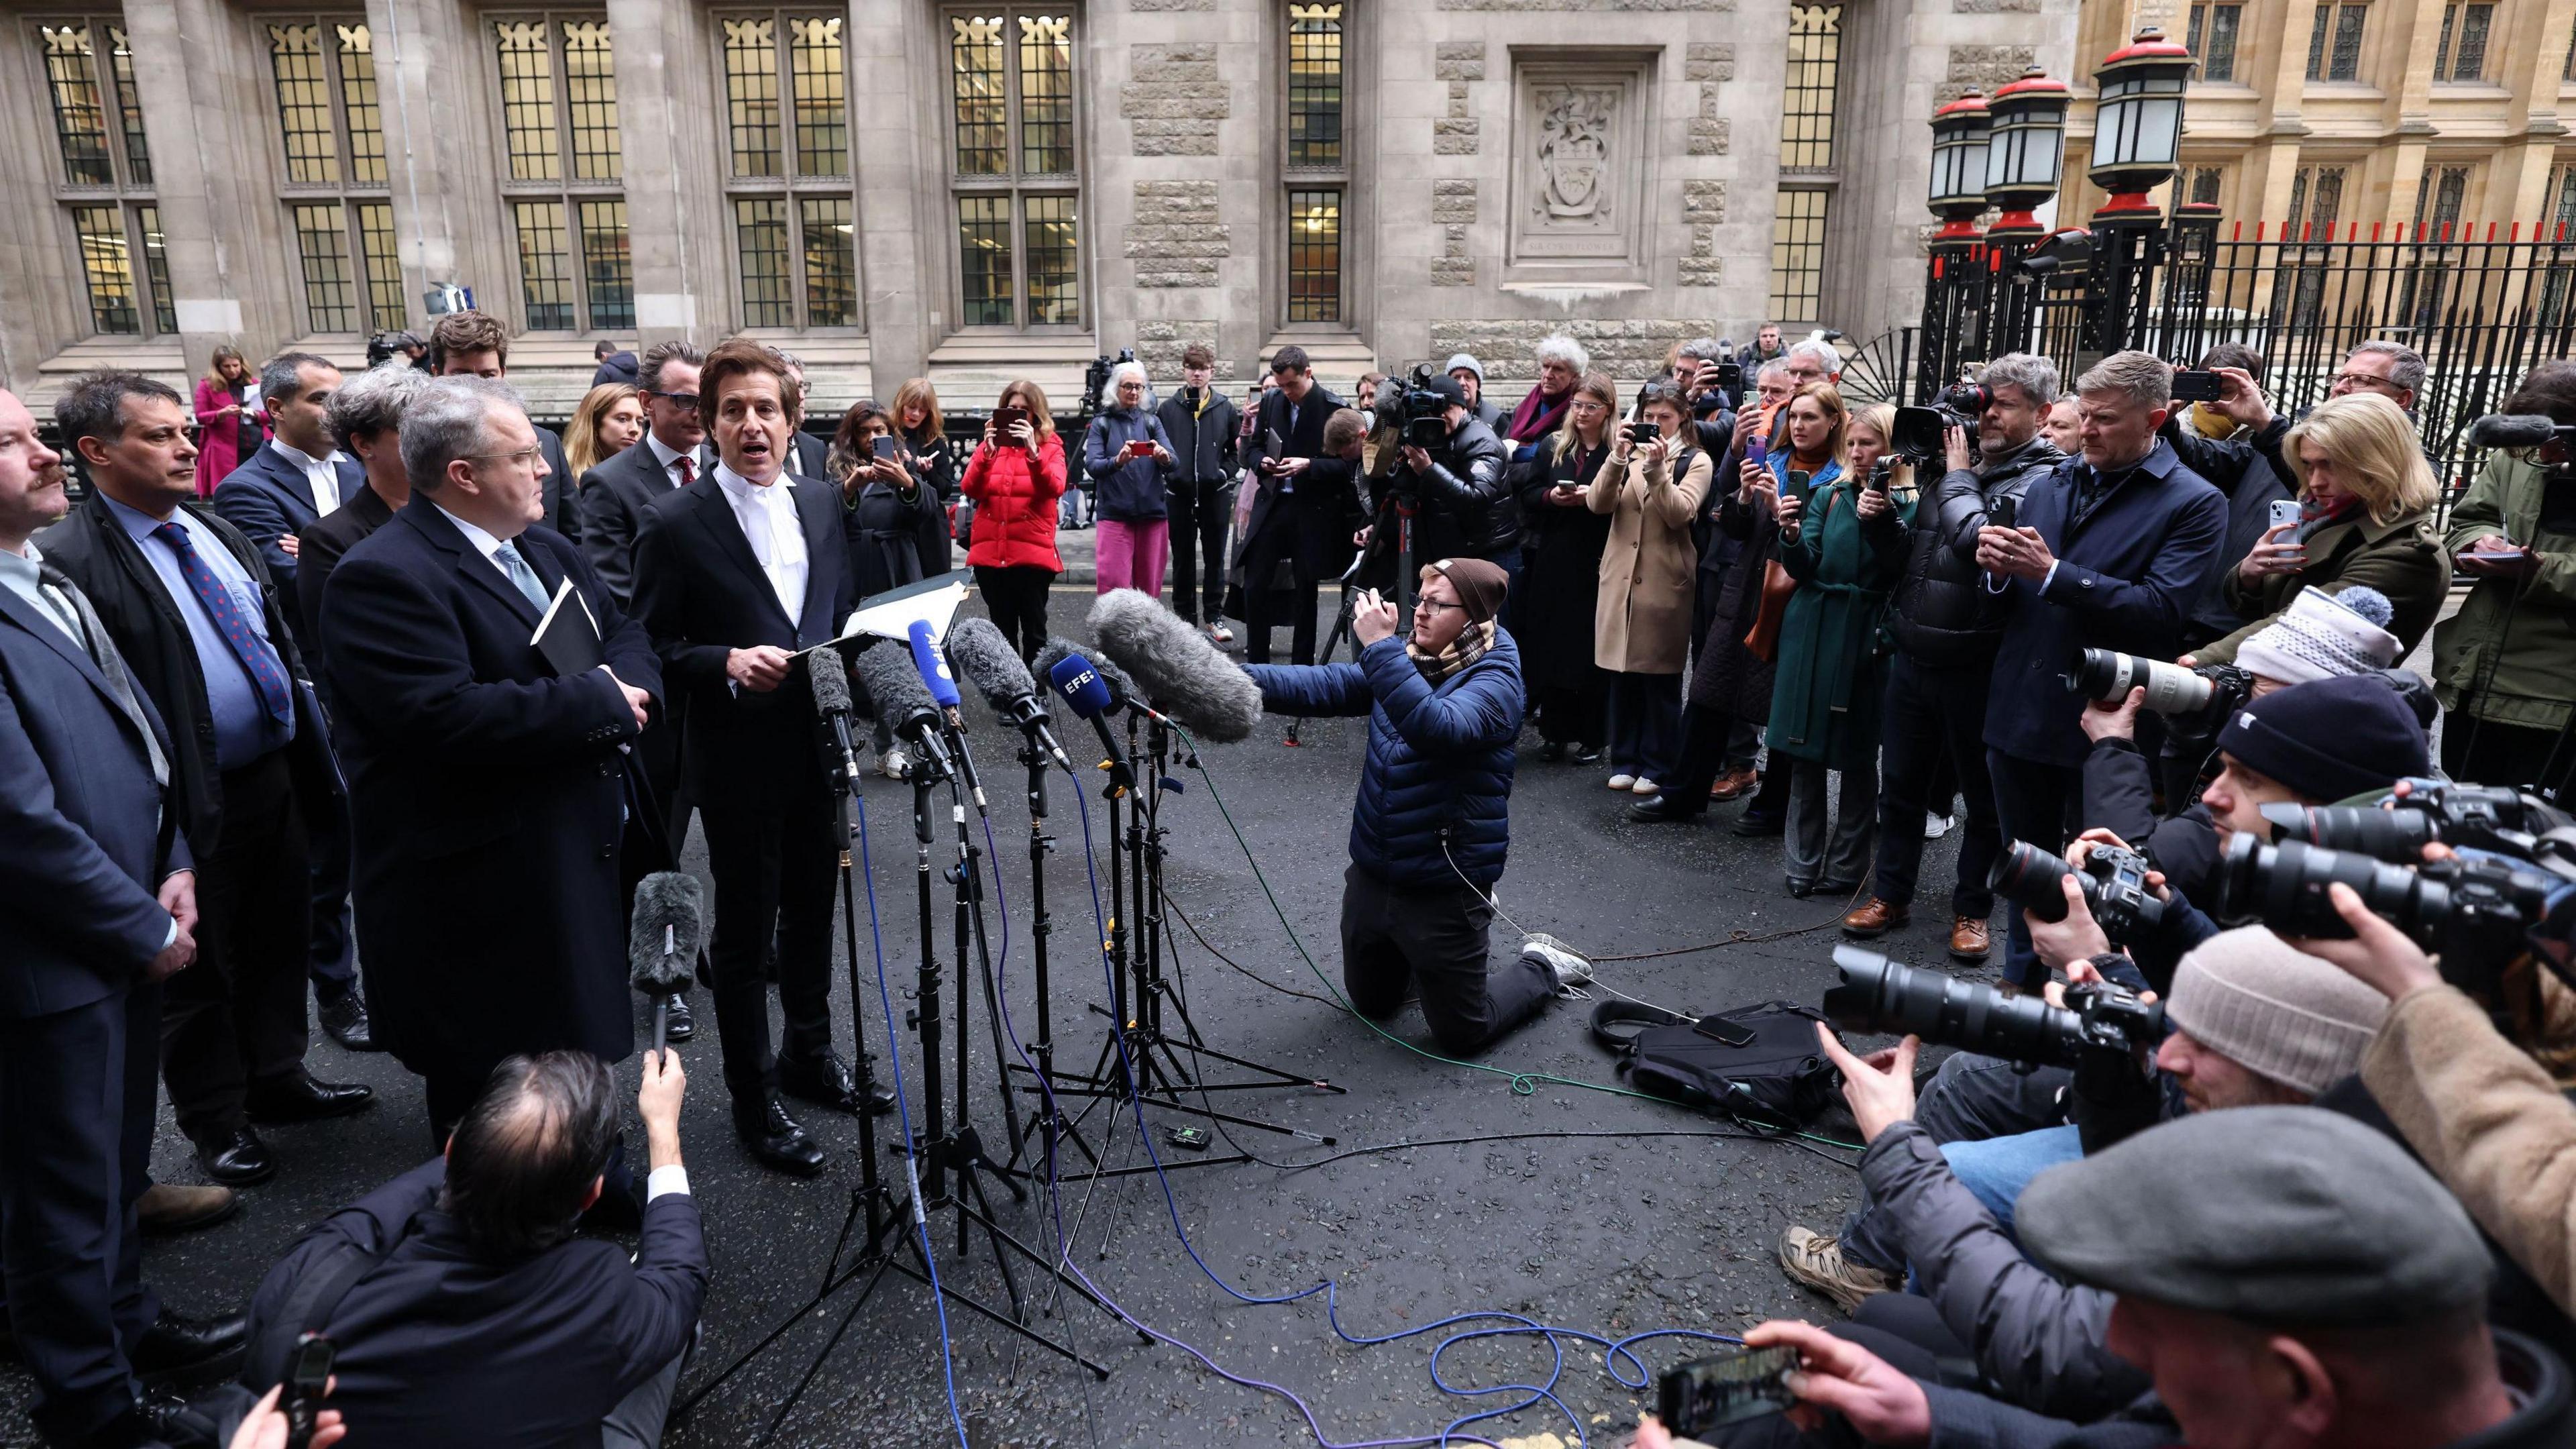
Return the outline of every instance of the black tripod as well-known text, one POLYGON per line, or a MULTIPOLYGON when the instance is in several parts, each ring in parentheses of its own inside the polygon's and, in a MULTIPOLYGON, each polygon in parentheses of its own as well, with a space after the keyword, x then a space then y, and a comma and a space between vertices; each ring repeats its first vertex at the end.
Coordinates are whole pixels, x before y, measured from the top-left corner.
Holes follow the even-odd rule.
MULTIPOLYGON (((1019 1175, 1035 1175, 1022 1161, 1033 1144, 1041 1151, 1047 1181, 1057 1178, 1059 1143, 1069 1140, 1096 1171, 1102 1158, 1045 1088, 1060 1080, 1053 1061, 1049 942, 1053 926, 1046 899, 1046 860, 1055 843, 1047 832, 1049 755, 1040 742, 1038 723, 1025 726, 1022 747, 1016 756, 1026 771, 1026 795, 1030 814, 1029 863, 1036 1040, 1028 1046, 1040 1084, 1032 1093, 1033 1100, 1004 1170, 1019 1175)), ((1029 1072, 1028 1065, 1012 1061, 1010 1071, 1029 1072)))
MULTIPOLYGON (((944 1112, 940 1063, 939 976, 930 881, 932 763, 925 757, 913 765, 918 920, 920 933, 919 1007, 907 1015, 920 1036, 926 1132, 917 1156, 906 1158, 906 1191, 899 1196, 881 1179, 873 1116, 862 1107, 859 1118, 861 1182, 852 1189, 843 1224, 815 1292, 765 1336, 679 1403, 672 1419, 682 1418, 849 1284, 866 1280, 754 1443, 769 1443, 890 1269, 936 1290, 939 1296, 1107 1379, 1108 1368, 1028 1326, 1007 1253, 1016 1251, 1104 1311, 1112 1311, 1093 1292, 993 1221, 974 1168, 992 1169, 965 1118, 967 992, 959 992, 958 1127, 949 1132, 944 1112), (1008 1292, 1011 1312, 1003 1313, 937 1277, 928 1254, 928 1212, 943 1208, 958 1210, 958 1256, 966 1253, 970 1225, 984 1228, 1008 1292), (864 1237, 844 1263, 864 1222, 864 1237)), ((856 913, 850 813, 861 809, 859 774, 844 718, 832 720, 844 767, 843 844, 840 860, 845 962, 855 1024, 863 1015, 863 999, 856 946, 856 913)), ((874 1086, 870 1058, 860 1052, 861 1103, 874 1086)))
MULTIPOLYGON (((1319 663, 1330 663, 1335 649, 1352 633, 1353 617, 1363 574, 1391 548, 1395 556, 1394 597, 1401 620, 1409 617, 1413 580, 1412 511, 1400 499, 1393 508, 1393 532, 1384 539, 1373 535, 1369 548, 1360 553, 1340 578, 1340 599, 1336 619, 1316 657, 1319 663)), ((1301 746, 1302 717, 1291 719, 1284 743, 1291 746, 1301 746)), ((1356 663, 1360 645, 1352 637, 1352 660, 1356 663)))

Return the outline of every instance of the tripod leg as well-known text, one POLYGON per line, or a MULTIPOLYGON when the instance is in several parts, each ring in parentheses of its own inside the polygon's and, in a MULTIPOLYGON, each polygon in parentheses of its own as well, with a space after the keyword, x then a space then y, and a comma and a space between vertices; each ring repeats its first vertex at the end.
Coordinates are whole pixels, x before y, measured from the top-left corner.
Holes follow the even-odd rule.
POLYGON ((995 1263, 1003 1280, 1014 1320, 1026 1323, 1026 1310, 998 1228, 992 1220, 990 1204, 979 1177, 970 1165, 964 1174, 974 1200, 974 1212, 960 1211, 959 1216, 961 1246, 971 1221, 980 1218, 987 1232, 995 1263))
POLYGON ((773 1440, 784 1420, 819 1373, 827 1357, 844 1336, 891 1262, 890 1258, 878 1264, 866 1287, 853 1301, 793 1388, 782 1400, 759 1437, 754 1441, 755 1446, 767 1444, 773 1440))

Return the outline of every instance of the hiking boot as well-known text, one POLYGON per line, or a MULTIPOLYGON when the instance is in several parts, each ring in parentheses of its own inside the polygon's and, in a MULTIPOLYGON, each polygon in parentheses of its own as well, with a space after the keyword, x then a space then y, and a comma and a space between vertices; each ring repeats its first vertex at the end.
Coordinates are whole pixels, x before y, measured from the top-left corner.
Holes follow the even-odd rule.
POLYGON ((1813 1232, 1805 1227, 1793 1225, 1784 1230, 1778 1244, 1778 1256, 1785 1271, 1793 1281, 1826 1294, 1846 1313, 1854 1312, 1867 1297, 1897 1289, 1898 1276, 1852 1263, 1845 1257, 1838 1236, 1813 1232))

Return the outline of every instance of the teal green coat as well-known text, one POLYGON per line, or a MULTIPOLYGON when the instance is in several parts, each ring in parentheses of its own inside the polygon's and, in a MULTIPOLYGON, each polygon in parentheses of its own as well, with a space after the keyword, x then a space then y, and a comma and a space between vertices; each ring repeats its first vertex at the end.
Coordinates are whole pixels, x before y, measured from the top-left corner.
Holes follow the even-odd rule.
POLYGON ((1856 511, 1859 483, 1827 473, 1815 486, 1794 543, 1783 539, 1778 558, 1799 585, 1784 612, 1767 742, 1773 751, 1838 770, 1874 768, 1880 744, 1887 655, 1880 636, 1887 600, 1904 567, 1904 549, 1890 546, 1907 526, 1914 500, 1900 491, 1891 512, 1865 524, 1856 511))

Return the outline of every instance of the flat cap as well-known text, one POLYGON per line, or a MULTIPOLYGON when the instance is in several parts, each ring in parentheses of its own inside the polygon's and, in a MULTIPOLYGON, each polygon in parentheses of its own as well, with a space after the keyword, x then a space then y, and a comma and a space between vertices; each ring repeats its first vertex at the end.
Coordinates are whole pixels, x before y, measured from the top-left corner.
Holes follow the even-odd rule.
POLYGON ((2391 1138, 2339 1113, 2311 1107, 2244 1107, 2209 1111, 2157 1126, 2103 1152, 2041 1173, 2016 1205, 2016 1231, 2032 1257, 2062 1279, 2153 1302, 2278 1327, 2394 1327, 2427 1321, 2486 1295, 2493 1266, 2476 1228, 2451 1194, 2391 1138))

